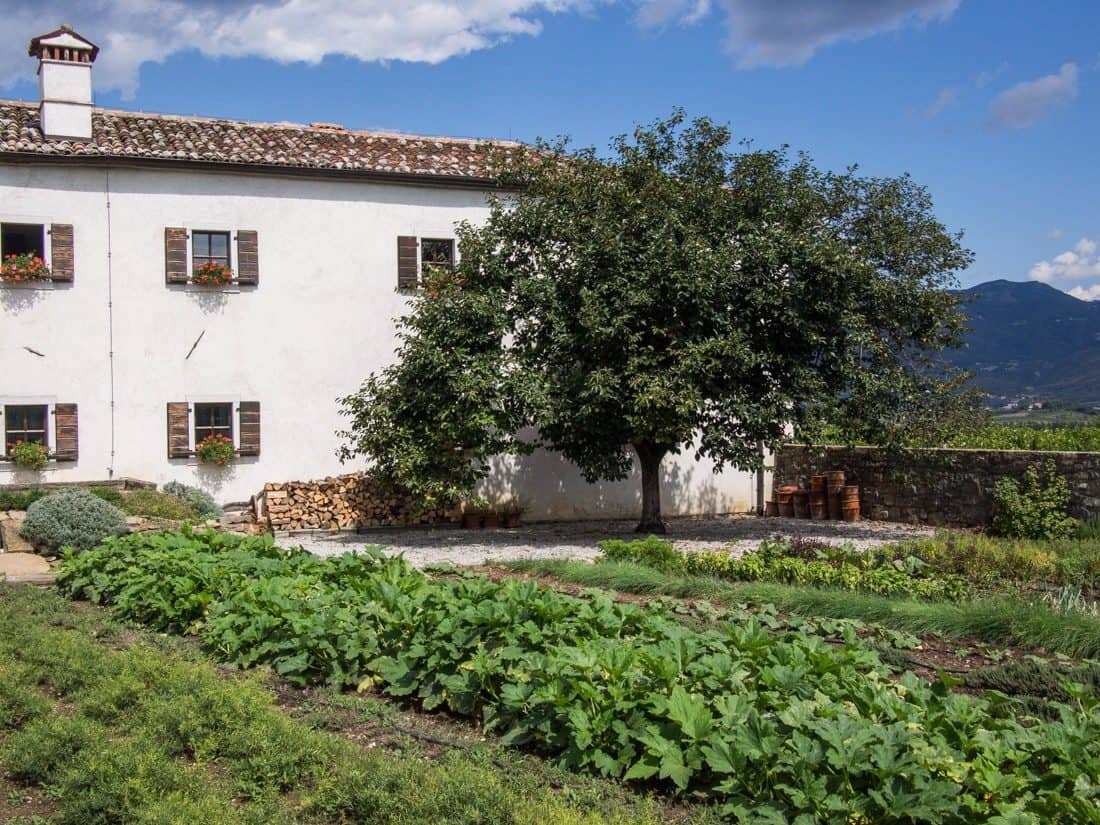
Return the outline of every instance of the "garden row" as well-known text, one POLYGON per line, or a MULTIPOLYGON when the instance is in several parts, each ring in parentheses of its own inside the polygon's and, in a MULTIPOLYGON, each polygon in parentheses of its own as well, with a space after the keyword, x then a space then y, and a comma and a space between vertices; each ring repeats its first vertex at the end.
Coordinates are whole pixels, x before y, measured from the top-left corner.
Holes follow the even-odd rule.
MULTIPOLYGON (((330 733, 334 716, 324 717, 324 732, 286 715, 259 675, 231 679, 189 647, 112 623, 102 611, 87 611, 49 591, 0 585, 0 820, 17 825, 108 825, 113 822, 176 825, 485 825, 652 825, 665 821, 651 802, 631 797, 606 781, 577 781, 527 759, 501 760, 499 750, 453 748, 436 756, 405 736, 392 735, 377 748, 330 733)), ((351 709, 387 724, 387 707, 367 698, 347 697, 351 709)), ((704 825, 714 819, 701 812, 684 825, 704 825)))
POLYGON ((375 551, 325 560, 276 548, 266 540, 186 532, 115 539, 65 561, 58 585, 68 594, 112 605, 117 615, 162 630, 196 633, 210 649, 240 667, 267 664, 295 684, 316 680, 371 689, 482 720, 506 741, 539 750, 564 767, 624 778, 716 801, 726 815, 742 822, 995 822, 1100 821, 1100 791, 1092 780, 1100 770, 1100 711, 1087 686, 1065 686, 1074 703, 1060 706, 1041 726, 998 703, 955 694, 906 674, 896 680, 875 652, 852 635, 833 645, 808 632, 770 630, 757 622, 723 623, 711 629, 688 628, 664 607, 624 605, 598 594, 577 599, 528 582, 491 582, 477 577, 435 581, 375 551))
POLYGON ((1082 536, 1074 539, 1036 540, 995 538, 980 534, 943 533, 931 538, 916 539, 862 551, 812 540, 777 537, 740 556, 727 551, 685 552, 675 549, 672 543, 653 537, 632 541, 610 540, 600 542, 601 561, 637 563, 670 573, 705 576, 745 582, 759 581, 866 592, 886 596, 957 602, 997 592, 1023 593, 1037 598, 1090 600, 1100 589, 1100 540, 1082 536))

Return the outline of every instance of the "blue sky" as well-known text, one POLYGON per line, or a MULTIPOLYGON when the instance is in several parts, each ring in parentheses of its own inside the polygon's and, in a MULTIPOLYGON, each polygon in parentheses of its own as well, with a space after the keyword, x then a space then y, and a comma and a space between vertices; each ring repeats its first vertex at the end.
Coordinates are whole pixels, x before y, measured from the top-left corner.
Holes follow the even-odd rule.
POLYGON ((330 121, 354 128, 521 139, 569 134, 580 144, 605 147, 609 137, 679 107, 723 121, 761 148, 787 143, 833 169, 857 162, 870 175, 910 173, 933 193, 938 215, 951 228, 964 230, 977 261, 961 278, 964 286, 994 278, 1039 279, 1083 297, 1100 298, 1100 166, 1095 148, 1100 140, 1100 4, 1093 0, 830 0, 731 0, 198 0, 6 0, 0 80, 4 97, 35 100, 34 61, 25 56, 28 38, 67 22, 104 49, 95 69, 97 105, 139 110, 265 120, 330 121))

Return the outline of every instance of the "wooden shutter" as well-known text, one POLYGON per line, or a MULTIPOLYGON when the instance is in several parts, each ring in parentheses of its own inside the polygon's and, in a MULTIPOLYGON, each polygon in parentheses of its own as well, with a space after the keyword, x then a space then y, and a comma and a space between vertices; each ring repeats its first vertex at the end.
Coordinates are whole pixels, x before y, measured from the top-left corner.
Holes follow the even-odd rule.
POLYGON ((415 290, 419 283, 419 279, 417 255, 418 239, 414 236, 398 236, 397 241, 398 263, 398 290, 415 290))
POLYGON ((58 403, 54 405, 55 431, 55 445, 54 456, 57 461, 76 461, 78 457, 78 424, 77 403, 58 403))
POLYGON ((187 458, 190 454, 190 429, 189 406, 187 402, 168 402, 167 407, 167 434, 168 458, 187 458))
POLYGON ((258 258, 258 233, 253 230, 238 230, 236 235, 237 243, 237 261, 236 278, 239 285, 257 286, 259 281, 258 258))
POLYGON ((260 456, 260 401, 241 401, 238 406, 239 418, 239 447, 238 451, 241 456, 260 456))
POLYGON ((187 230, 183 228, 165 227, 165 262, 166 284, 186 284, 189 279, 187 252, 187 230))
POLYGON ((73 226, 69 224, 51 224, 50 228, 51 258, 51 277, 53 281, 62 282, 72 282, 74 278, 73 226))

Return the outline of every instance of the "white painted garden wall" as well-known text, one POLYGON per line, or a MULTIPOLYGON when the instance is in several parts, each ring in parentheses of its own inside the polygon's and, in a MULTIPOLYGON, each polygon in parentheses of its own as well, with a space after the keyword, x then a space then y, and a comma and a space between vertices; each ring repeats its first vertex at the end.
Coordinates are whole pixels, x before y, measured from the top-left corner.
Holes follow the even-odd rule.
MULTIPOLYGON (((0 483, 91 480, 128 476, 161 483, 172 479, 204 487, 222 501, 246 499, 268 481, 315 478, 359 468, 339 465, 335 431, 343 425, 334 399, 354 390, 365 376, 393 359, 395 321, 407 302, 396 290, 398 235, 452 236, 455 221, 480 221, 487 213, 483 194, 470 190, 241 174, 117 168, 109 170, 40 164, 0 164, 0 221, 74 224, 75 283, 40 287, 0 284, 0 403, 76 402, 79 409, 79 460, 32 474, 0 461, 0 483), (166 455, 166 404, 171 401, 259 400, 262 413, 262 454, 216 470, 166 455), (221 290, 165 285, 164 229, 171 226, 216 230, 256 229, 259 238, 260 286, 221 290)), ((559 456, 540 454, 502 463, 485 491, 493 497, 516 497, 530 505, 530 518, 564 519, 637 515, 640 511, 638 483, 588 485, 559 456)), ((730 471, 715 476, 708 465, 683 456, 665 460, 664 504, 669 514, 745 511, 753 505, 755 488, 752 474, 730 471)))

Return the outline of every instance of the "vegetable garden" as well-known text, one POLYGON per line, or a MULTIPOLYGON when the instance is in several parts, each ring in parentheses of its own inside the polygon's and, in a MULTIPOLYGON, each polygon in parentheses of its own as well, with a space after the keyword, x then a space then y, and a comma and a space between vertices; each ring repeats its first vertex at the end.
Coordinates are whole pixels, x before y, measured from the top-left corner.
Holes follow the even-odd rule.
MULTIPOLYGON (((601 592, 570 596, 530 581, 492 581, 472 575, 430 577, 376 551, 324 560, 274 547, 268 540, 186 532, 111 539, 65 561, 58 584, 64 593, 110 606, 116 616, 160 630, 195 634, 213 654, 242 667, 266 665, 295 685, 317 681, 386 694, 421 707, 475 718, 506 743, 537 752, 570 770, 620 778, 630 784, 713 806, 731 821, 757 823, 1100 822, 1100 713, 1086 664, 1057 678, 1059 701, 1042 701, 1040 710, 996 692, 983 697, 958 693, 950 676, 928 682, 891 664, 890 648, 905 647, 907 639, 852 622, 777 616, 773 610, 737 606, 684 620, 675 603, 621 604, 601 592)), ((799 559, 773 547, 733 577, 755 587, 805 570, 782 559, 860 572, 847 596, 881 599, 884 586, 895 603, 953 607, 975 583, 962 573, 939 568, 906 570, 906 556, 866 568, 852 559, 799 559), (881 568, 933 584, 930 592, 914 592, 865 574, 881 568)), ((714 575, 693 575, 660 571, 663 579, 682 577, 733 588, 714 575)), ((587 567, 652 569, 618 562, 587 567)), ((675 556, 656 546, 653 553, 674 564, 675 556)))

